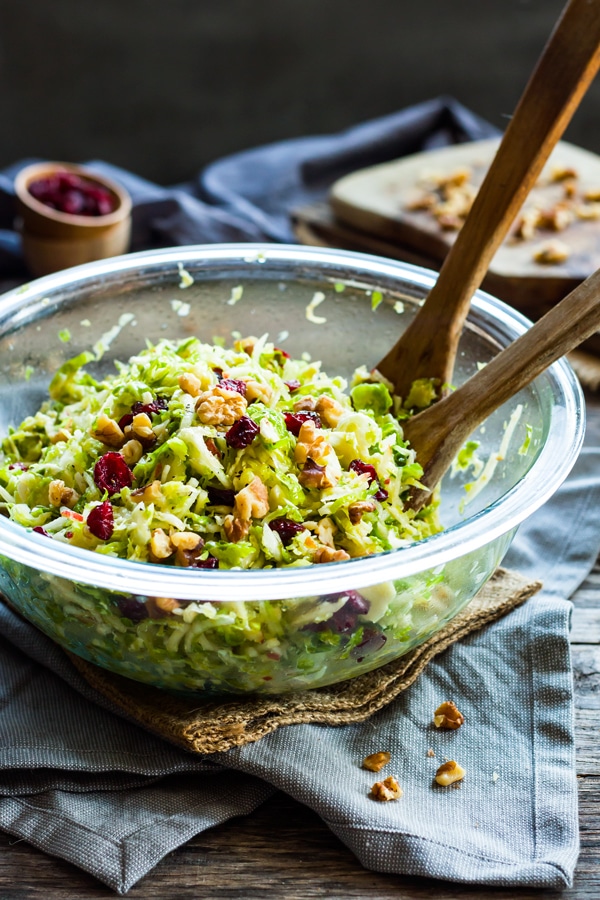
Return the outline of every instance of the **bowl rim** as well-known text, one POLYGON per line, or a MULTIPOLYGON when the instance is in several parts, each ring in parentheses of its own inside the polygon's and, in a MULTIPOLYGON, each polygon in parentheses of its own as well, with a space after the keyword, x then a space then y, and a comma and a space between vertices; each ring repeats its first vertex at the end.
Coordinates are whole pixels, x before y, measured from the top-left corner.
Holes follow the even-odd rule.
MULTIPOLYGON (((517 528, 520 523, 546 502, 568 475, 582 447, 585 427, 585 409, 582 389, 569 363, 563 358, 542 373, 564 400, 564 413, 550 430, 535 465, 504 495, 479 512, 433 536, 400 549, 326 565, 252 570, 192 570, 125 560, 71 547, 65 547, 0 516, 0 554, 46 573, 115 592, 145 596, 176 596, 182 599, 240 600, 248 602, 315 596, 364 587, 410 576, 446 564, 457 557, 457 544, 461 547, 460 557, 477 550, 517 528)), ((0 297, 0 324, 25 305, 56 290, 105 276, 138 271, 143 264, 145 275, 153 264, 158 268, 208 260, 263 264, 293 262, 305 265, 316 262, 340 268, 350 268, 354 275, 409 278, 413 286, 430 289, 438 273, 411 264, 359 252, 289 244, 253 243, 230 243, 183 246, 143 251, 85 264, 37 279, 0 297)), ((517 335, 532 325, 525 316, 480 289, 473 297, 474 306, 510 326, 517 335)))
POLYGON ((131 198, 128 191, 116 182, 91 168, 77 164, 58 161, 42 161, 25 166, 16 175, 14 181, 15 194, 22 205, 29 208, 37 215, 60 224, 81 227, 86 230, 102 228, 118 223, 130 215, 132 206, 131 198), (71 172, 108 189, 116 198, 117 206, 111 213, 95 216, 85 216, 61 212, 50 207, 35 198, 29 191, 29 183, 45 175, 60 171, 71 172))

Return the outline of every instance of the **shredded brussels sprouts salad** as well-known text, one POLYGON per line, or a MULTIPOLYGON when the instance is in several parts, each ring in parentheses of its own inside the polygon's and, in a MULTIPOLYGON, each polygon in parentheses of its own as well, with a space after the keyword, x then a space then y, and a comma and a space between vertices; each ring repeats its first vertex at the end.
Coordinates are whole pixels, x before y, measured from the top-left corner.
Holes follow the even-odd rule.
MULTIPOLYGON (((4 438, 0 455, 0 512, 47 539, 110 556, 161 565, 199 569, 246 569, 323 564, 400 548, 440 531, 435 502, 416 513, 405 506, 406 495, 423 473, 402 433, 402 420, 410 414, 390 392, 390 385, 359 368, 350 382, 325 373, 318 362, 292 358, 264 337, 237 340, 230 349, 191 338, 178 342, 163 340, 147 347, 100 381, 85 368, 95 357, 87 351, 63 364, 49 384, 49 400, 4 438)), ((298 601, 194 602, 171 597, 138 598, 83 585, 55 586, 61 579, 39 573, 36 595, 44 599, 44 613, 29 600, 28 615, 62 642, 78 643, 88 657, 132 677, 175 688, 234 690, 288 689, 291 671, 296 689, 328 682, 341 659, 360 664, 370 652, 380 652, 388 638, 414 645, 423 629, 410 614, 437 598, 426 616, 430 630, 450 609, 451 590, 438 575, 427 578, 401 600, 395 584, 298 601), (148 673, 148 659, 161 668, 160 680, 148 673), (94 640, 80 636, 83 624, 96 630, 94 640)), ((412 400, 426 406, 427 396, 412 400)), ((427 385, 416 386, 426 396, 427 385)))
POLYGON ((3 440, 0 461, 1 505, 12 520, 61 542, 126 559, 179 566, 257 568, 330 562, 395 549, 439 530, 433 507, 418 514, 404 508, 403 497, 423 472, 403 438, 398 412, 386 383, 370 381, 366 370, 356 374, 349 390, 346 380, 325 374, 318 363, 293 359, 264 338, 239 340, 231 350, 190 338, 176 344, 165 339, 120 365, 115 375, 99 382, 84 368, 92 356, 84 353, 62 365, 49 386, 50 399, 3 440))

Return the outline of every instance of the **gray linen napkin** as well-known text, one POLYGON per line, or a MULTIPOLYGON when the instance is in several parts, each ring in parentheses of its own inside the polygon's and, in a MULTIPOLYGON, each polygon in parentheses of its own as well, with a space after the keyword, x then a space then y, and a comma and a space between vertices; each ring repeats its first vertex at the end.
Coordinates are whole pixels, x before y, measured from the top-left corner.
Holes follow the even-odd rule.
POLYGON ((591 569, 600 545, 600 411, 593 409, 585 449, 563 489, 522 527, 506 562, 540 578, 551 575, 547 590, 493 625, 453 646, 431 663, 401 698, 363 724, 341 727, 289 726, 243 748, 199 758, 169 745, 120 717, 79 675, 64 654, 46 638, 0 603, 0 820, 1 828, 85 869, 117 891, 125 892, 167 853, 197 833, 232 816, 250 812, 277 787, 312 807, 366 867, 380 871, 429 876, 467 883, 558 888, 570 885, 578 851, 577 792, 575 775, 568 623, 571 604, 555 593, 574 589, 591 569), (391 750, 393 761, 387 769, 399 777, 405 796, 395 803, 375 803, 367 795, 376 776, 359 768, 364 755, 384 749, 391 750), (432 711, 442 699, 453 699, 467 719, 459 731, 439 733, 431 724, 432 711), (446 758, 455 758, 468 772, 460 789, 440 789, 431 784, 436 767, 446 758), (574 521, 577 525, 576 549, 571 542, 574 521))

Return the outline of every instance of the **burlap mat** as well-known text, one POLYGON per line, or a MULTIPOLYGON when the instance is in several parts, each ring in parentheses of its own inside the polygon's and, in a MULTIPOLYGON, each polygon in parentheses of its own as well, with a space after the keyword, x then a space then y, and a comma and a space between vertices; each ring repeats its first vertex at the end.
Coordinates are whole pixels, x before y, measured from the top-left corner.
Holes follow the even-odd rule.
POLYGON ((354 679, 331 686, 287 695, 219 698, 181 698, 108 672, 69 653, 72 662, 87 681, 114 704, 129 718, 148 730, 189 751, 197 753, 212 753, 253 742, 282 726, 294 724, 316 724, 339 725, 363 721, 393 700, 417 678, 431 659, 459 639, 497 619, 525 601, 542 587, 539 582, 530 583, 521 576, 499 568, 469 605, 442 630, 425 643, 400 659, 354 679))

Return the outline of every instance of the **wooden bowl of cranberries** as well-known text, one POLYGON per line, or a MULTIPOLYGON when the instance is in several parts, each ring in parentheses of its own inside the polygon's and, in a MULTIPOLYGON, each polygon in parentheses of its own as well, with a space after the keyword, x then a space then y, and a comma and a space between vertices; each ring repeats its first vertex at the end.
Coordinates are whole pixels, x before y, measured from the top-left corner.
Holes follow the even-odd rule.
POLYGON ((15 180, 15 189, 20 228, 26 261, 33 275, 39 276, 81 264, 122 254, 129 249, 131 226, 131 199, 127 191, 115 182, 81 166, 60 162, 44 162, 27 166, 19 172, 15 180))

